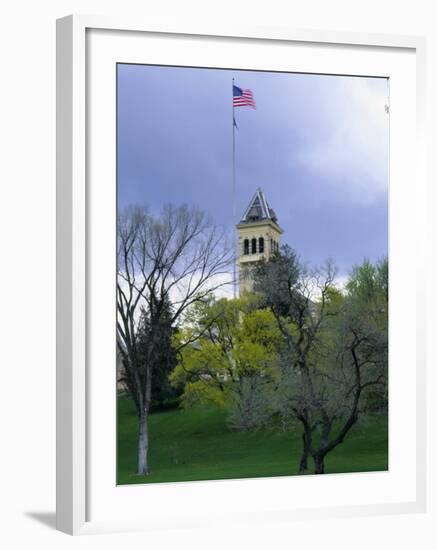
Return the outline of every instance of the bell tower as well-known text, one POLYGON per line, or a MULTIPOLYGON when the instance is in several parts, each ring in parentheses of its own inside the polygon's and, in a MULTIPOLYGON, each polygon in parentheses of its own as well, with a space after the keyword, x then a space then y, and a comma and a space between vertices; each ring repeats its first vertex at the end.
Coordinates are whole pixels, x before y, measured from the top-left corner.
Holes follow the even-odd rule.
POLYGON ((239 278, 239 293, 250 292, 253 288, 252 271, 255 264, 263 259, 268 260, 279 248, 280 237, 283 231, 279 225, 275 212, 269 205, 262 190, 259 187, 251 200, 242 218, 236 227, 238 234, 238 254, 237 263, 239 278))

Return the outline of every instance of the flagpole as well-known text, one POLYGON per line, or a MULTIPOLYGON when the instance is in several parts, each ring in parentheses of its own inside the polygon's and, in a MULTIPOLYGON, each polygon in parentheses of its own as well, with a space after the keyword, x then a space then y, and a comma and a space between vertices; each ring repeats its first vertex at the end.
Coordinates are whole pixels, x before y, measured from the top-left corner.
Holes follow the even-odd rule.
POLYGON ((237 250, 238 244, 236 227, 236 179, 235 156, 235 118, 234 95, 234 78, 232 78, 232 130, 233 134, 232 153, 232 208, 234 239, 234 251, 233 274, 233 292, 234 300, 237 296, 237 268, 236 263, 238 255, 237 254, 237 250))

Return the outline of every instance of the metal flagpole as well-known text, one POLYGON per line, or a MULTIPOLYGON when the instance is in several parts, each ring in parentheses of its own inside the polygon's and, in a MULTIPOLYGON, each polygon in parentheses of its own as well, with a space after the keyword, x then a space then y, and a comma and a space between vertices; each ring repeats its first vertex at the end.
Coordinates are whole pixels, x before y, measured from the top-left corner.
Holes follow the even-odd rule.
POLYGON ((233 148, 232 185, 232 208, 234 239, 234 251, 233 274, 233 295, 235 299, 237 296, 237 268, 236 263, 238 255, 237 253, 238 241, 236 227, 236 179, 235 156, 235 118, 234 95, 234 78, 232 78, 232 119, 233 141, 233 148))

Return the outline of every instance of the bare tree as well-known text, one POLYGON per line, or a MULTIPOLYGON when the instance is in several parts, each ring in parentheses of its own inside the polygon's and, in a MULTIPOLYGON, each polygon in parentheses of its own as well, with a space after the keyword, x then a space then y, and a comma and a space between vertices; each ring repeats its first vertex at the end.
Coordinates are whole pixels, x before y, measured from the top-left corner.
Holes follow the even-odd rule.
POLYGON ((277 320, 284 342, 280 356, 281 377, 274 398, 278 412, 283 416, 295 418, 303 425, 303 450, 300 462, 300 473, 307 471, 309 454, 314 459, 315 473, 325 473, 325 456, 341 443, 359 418, 369 407, 368 393, 372 389, 385 393, 387 380, 387 330, 386 307, 379 302, 383 294, 379 293, 377 300, 363 300, 351 295, 344 298, 335 288, 335 268, 329 261, 321 269, 309 270, 299 263, 293 251, 285 246, 282 250, 272 261, 259 267, 256 274, 256 288, 264 297, 265 305, 270 307, 277 320))
POLYGON ((228 246, 224 233, 211 223, 198 209, 185 206, 175 207, 171 205, 164 207, 160 216, 156 218, 141 207, 129 208, 119 216, 118 223, 117 326, 117 344, 125 372, 125 383, 135 404, 138 420, 138 474, 149 474, 148 452, 149 446, 148 421, 151 399, 153 368, 159 354, 163 331, 179 323, 191 305, 206 298, 217 289, 229 283, 228 269, 232 258, 232 248, 228 246), (138 354, 138 326, 141 310, 146 311, 149 319, 146 353, 138 354))

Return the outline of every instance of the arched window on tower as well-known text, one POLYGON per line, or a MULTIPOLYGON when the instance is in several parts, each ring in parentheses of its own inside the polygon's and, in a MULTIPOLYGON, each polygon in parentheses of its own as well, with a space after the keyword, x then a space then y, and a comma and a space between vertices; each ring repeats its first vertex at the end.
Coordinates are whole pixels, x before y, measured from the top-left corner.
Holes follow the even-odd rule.
POLYGON ((262 254, 264 253, 264 239, 265 238, 261 237, 259 239, 259 253, 262 254))
POLYGON ((257 250, 257 242, 256 238, 252 238, 251 243, 251 252, 252 254, 256 254, 257 250))
POLYGON ((244 246, 243 251, 244 255, 248 255, 249 253, 249 239, 245 239, 244 242, 244 246))

